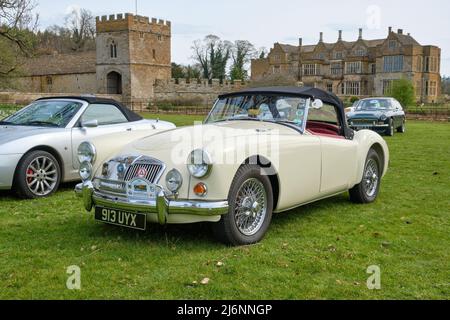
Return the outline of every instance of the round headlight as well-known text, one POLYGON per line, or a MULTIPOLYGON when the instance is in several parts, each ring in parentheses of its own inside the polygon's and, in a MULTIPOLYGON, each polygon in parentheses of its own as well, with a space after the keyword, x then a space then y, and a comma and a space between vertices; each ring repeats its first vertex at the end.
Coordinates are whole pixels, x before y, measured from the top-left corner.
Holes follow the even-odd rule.
POLYGON ((381 121, 386 121, 387 120, 387 116, 386 115, 382 115, 380 118, 381 121))
POLYGON ((212 169, 212 161, 210 155, 206 151, 199 149, 195 150, 189 155, 187 163, 187 167, 191 175, 196 178, 203 178, 209 175, 212 169))
POLYGON ((83 182, 85 182, 91 179, 93 174, 93 167, 91 163, 86 161, 80 165, 79 174, 83 182))
POLYGON ((94 145, 92 143, 88 142, 84 142, 80 144, 77 151, 79 163, 88 162, 92 164, 95 162, 97 153, 96 154, 96 149, 94 145))
POLYGON ((178 170, 174 169, 173 168, 166 176, 166 185, 169 191, 171 191, 173 193, 177 192, 181 187, 183 182, 183 179, 181 174, 178 170))

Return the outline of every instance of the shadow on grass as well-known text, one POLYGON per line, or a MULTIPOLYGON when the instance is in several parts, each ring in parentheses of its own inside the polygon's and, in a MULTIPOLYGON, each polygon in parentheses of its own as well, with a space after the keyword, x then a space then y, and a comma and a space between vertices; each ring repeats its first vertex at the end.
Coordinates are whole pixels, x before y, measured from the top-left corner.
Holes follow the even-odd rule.
MULTIPOLYGON (((198 245, 203 243, 208 249, 215 248, 222 248, 227 246, 219 242, 215 237, 212 228, 212 223, 201 223, 181 225, 167 225, 163 226, 156 224, 147 224, 147 231, 140 231, 94 222, 94 225, 89 234, 90 237, 100 241, 110 240, 119 238, 123 241, 138 243, 146 243, 150 242, 155 244, 171 246, 176 246, 179 244, 201 250, 206 248, 203 246, 198 245)), ((297 208, 280 214, 274 214, 269 232, 279 229, 284 229, 287 224, 300 224, 307 219, 311 219, 316 215, 329 213, 331 206, 333 211, 346 208, 349 202, 348 197, 341 195, 297 208)))
MULTIPOLYGON (((23 202, 26 201, 30 201, 30 199, 24 199, 19 196, 18 195, 16 191, 12 190, 0 190, 0 200, 8 200, 19 201, 23 202)), ((60 193, 71 191, 74 191, 75 187, 78 182, 70 182, 66 183, 62 183, 56 193, 51 196, 56 196, 60 193)))

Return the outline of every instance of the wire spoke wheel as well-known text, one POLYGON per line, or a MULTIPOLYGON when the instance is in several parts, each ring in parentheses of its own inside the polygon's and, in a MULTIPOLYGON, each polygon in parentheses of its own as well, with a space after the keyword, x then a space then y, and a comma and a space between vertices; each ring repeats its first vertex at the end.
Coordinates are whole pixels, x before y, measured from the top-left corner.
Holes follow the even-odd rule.
POLYGON ((26 183, 29 189, 34 195, 39 196, 45 196, 51 193, 55 188, 57 184, 58 178, 58 170, 56 165, 54 161, 48 157, 44 156, 39 156, 32 160, 28 166, 26 170, 26 183))
POLYGON ((374 197, 376 194, 378 189, 379 175, 379 171, 378 166, 376 161, 372 159, 370 159, 367 163, 364 175, 363 182, 364 191, 368 197, 374 197))
POLYGON ((267 212, 268 203, 266 190, 262 182, 255 178, 252 178, 245 181, 239 189, 235 202, 235 209, 234 216, 236 225, 239 231, 246 236, 253 236, 259 231, 264 223, 267 212))

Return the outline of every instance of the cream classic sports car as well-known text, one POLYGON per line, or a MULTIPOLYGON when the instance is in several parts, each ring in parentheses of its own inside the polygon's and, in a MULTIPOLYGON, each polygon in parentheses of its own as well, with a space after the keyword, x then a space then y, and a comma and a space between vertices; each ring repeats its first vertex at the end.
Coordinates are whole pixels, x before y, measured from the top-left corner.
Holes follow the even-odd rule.
POLYGON ((350 199, 357 203, 369 203, 375 201, 379 193, 381 180, 388 168, 389 151, 386 143, 378 134, 367 130, 355 132, 348 127, 342 102, 334 95, 315 88, 282 87, 252 89, 220 96, 203 124, 171 130, 133 142, 117 154, 95 168, 88 162, 82 163, 80 173, 84 182, 76 187, 76 192, 83 197, 85 210, 94 211, 96 221, 141 230, 147 229, 147 223, 172 224, 211 222, 218 238, 227 244, 244 245, 260 242, 268 230, 273 214, 283 212, 316 201, 350 191, 350 199))

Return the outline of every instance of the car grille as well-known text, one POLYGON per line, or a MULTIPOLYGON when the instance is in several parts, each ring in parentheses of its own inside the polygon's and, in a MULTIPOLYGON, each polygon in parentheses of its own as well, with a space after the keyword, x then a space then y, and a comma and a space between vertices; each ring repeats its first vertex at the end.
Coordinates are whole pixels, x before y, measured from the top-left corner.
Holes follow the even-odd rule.
POLYGON ((125 181, 130 181, 136 178, 142 178, 147 180, 152 183, 157 183, 164 169, 164 165, 161 163, 148 163, 150 162, 145 160, 141 160, 129 167, 126 173, 125 177, 125 181))
POLYGON ((353 119, 349 121, 354 125, 365 125, 369 126, 376 125, 377 121, 378 120, 372 119, 353 119))
POLYGON ((102 176, 94 179, 94 188, 102 194, 106 194, 116 196, 125 196, 127 191, 127 183, 136 178, 140 178, 148 180, 151 184, 157 184, 163 173, 166 167, 164 163, 158 160, 148 157, 143 156, 139 157, 133 157, 119 158, 111 161, 106 164, 106 174, 102 174, 102 176), (124 166, 126 170, 121 173, 118 169, 120 166, 124 166))

